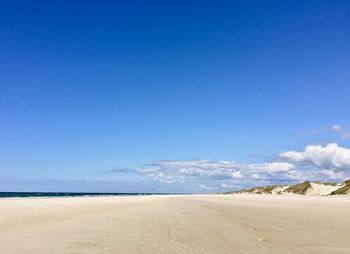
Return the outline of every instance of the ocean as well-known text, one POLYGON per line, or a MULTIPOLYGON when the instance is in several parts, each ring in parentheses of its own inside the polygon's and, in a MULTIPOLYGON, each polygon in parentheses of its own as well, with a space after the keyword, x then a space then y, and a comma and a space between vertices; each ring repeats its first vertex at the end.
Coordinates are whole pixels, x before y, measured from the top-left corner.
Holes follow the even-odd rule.
POLYGON ((80 192, 82 193, 76 192, 0 192, 0 198, 7 198, 26 197, 30 198, 39 197, 82 197, 87 196, 85 197, 92 196, 128 196, 149 195, 165 195, 165 193, 90 193, 80 192))

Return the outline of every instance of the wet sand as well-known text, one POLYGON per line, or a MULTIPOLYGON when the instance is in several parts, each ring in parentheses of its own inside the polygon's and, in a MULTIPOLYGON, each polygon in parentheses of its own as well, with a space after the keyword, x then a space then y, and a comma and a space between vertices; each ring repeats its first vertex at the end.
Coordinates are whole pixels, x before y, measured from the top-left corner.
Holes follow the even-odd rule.
POLYGON ((158 253, 255 253, 285 253, 350 253, 350 197, 265 196, 261 195, 190 195, 188 196, 146 196, 124 197, 90 197, 68 198, 0 199, 0 252, 8 254, 52 254, 103 253, 107 254, 158 253))

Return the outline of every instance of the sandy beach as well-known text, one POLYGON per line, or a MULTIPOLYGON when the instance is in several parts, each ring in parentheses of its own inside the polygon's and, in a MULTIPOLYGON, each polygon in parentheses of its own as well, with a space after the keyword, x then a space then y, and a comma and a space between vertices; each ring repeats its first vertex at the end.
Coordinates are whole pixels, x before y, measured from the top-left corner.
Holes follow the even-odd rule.
POLYGON ((0 247, 1 253, 51 254, 100 253, 110 254, 121 253, 259 253, 350 253, 350 197, 311 197, 289 196, 237 195, 192 195, 187 196, 146 196, 124 197, 90 197, 68 198, 0 199, 0 247))

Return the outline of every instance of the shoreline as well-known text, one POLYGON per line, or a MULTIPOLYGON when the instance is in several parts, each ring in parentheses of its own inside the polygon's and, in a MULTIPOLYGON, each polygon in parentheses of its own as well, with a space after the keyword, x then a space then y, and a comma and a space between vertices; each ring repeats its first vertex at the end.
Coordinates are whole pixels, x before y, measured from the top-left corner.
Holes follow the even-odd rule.
POLYGON ((319 198, 321 199, 325 199, 329 198, 331 200, 339 199, 342 200, 350 200, 350 195, 311 195, 291 194, 293 193, 285 194, 263 194, 241 193, 232 193, 228 194, 224 193, 203 193, 185 194, 181 194, 163 193, 161 194, 158 193, 154 194, 115 194, 107 195, 109 194, 103 195, 105 194, 97 195, 78 195, 46 196, 45 195, 39 196, 20 196, 0 197, 0 201, 5 200, 16 200, 39 199, 37 200, 44 199, 61 199, 97 198, 117 198, 140 197, 162 197, 166 196, 169 197, 173 196, 176 197, 189 196, 198 197, 202 196, 207 197, 215 196, 230 197, 249 197, 254 198, 265 197, 273 199, 275 198, 306 199, 315 199, 319 198))

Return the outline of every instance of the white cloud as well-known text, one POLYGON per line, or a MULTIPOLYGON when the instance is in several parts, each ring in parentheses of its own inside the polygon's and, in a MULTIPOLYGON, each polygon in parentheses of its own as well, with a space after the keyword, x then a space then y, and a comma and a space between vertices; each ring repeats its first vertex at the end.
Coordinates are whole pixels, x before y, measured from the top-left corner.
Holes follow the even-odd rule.
POLYGON ((259 172, 275 173, 280 172, 286 172, 295 169, 295 167, 293 164, 285 162, 274 162, 272 163, 253 164, 249 164, 247 165, 252 171, 259 172))
POLYGON ((333 125, 332 128, 332 130, 337 131, 341 131, 341 126, 339 125, 333 125))
POLYGON ((265 181, 276 178, 279 179, 289 179, 289 176, 284 175, 291 170, 295 170, 295 166, 288 162, 247 163, 241 163, 233 161, 220 161, 198 160, 159 160, 142 168, 133 170, 139 174, 147 175, 154 180, 159 182, 168 184, 183 183, 198 189, 204 189, 199 185, 204 184, 208 186, 215 186, 224 188, 222 184, 230 185, 234 182, 234 186, 251 185, 253 180, 262 179, 265 181))
POLYGON ((320 173, 326 176, 328 179, 333 180, 343 179, 344 175, 343 172, 336 172, 333 170, 321 170, 320 173))
POLYGON ((296 133, 297 136, 302 137, 312 137, 317 135, 318 133, 318 131, 314 130, 307 131, 303 131, 297 130, 296 133))
POLYGON ((346 139, 350 137, 350 132, 346 132, 341 134, 342 139, 346 139))
POLYGON ((340 125, 337 124, 332 126, 332 130, 339 134, 342 139, 345 139, 350 138, 350 128, 346 128, 345 126, 345 128, 340 125))
POLYGON ((135 169, 136 172, 141 173, 145 173, 150 174, 159 172, 159 168, 149 168, 145 167, 147 168, 139 168, 135 169))
POLYGON ((153 177, 153 180, 162 182, 172 184, 176 182, 176 181, 173 177, 172 175, 164 173, 165 172, 161 172, 159 173, 150 175, 153 177))
POLYGON ((288 160, 294 162, 303 163, 307 163, 315 166, 322 169, 350 170, 350 149, 345 148, 341 147, 334 143, 325 146, 315 145, 307 146, 303 152, 290 151, 286 152, 280 154, 280 157, 288 160))
POLYGON ((260 179, 260 176, 258 174, 254 173, 249 176, 253 179, 260 179))
POLYGON ((274 174, 282 172, 287 172, 296 168, 293 164, 286 162, 256 163, 255 164, 241 163, 230 161, 220 161, 198 160, 179 160, 169 161, 159 160, 154 163, 152 167, 158 168, 159 171, 168 171, 174 173, 180 174, 184 176, 216 178, 227 178, 238 179, 243 178, 252 173, 257 173, 255 172, 270 174, 274 174))
POLYGON ((232 178, 238 178, 236 179, 242 178, 243 178, 243 177, 240 171, 235 171, 231 173, 232 178))
POLYGON ((221 183, 220 186, 225 189, 231 189, 231 190, 237 187, 237 186, 230 184, 225 183, 221 183))
POLYGON ((290 170, 292 171, 287 172, 284 176, 286 179, 300 181, 307 180, 311 180, 313 179, 308 179, 309 176, 307 176, 308 174, 304 172, 304 173, 300 171, 294 170, 290 170))
MULTIPOLYGON (((147 176, 157 182, 170 185, 183 190, 200 191, 212 189, 212 190, 245 188, 254 186, 281 183, 299 182, 307 180, 316 180, 329 181, 343 179, 350 175, 350 149, 341 147, 334 143, 325 146, 317 145, 307 146, 304 151, 289 151, 281 153, 278 158, 271 162, 253 163, 245 163, 232 161, 188 160, 159 160, 141 167, 129 169, 129 172, 147 176)), ((112 172, 125 172, 125 169, 121 171, 115 170, 112 172)))

